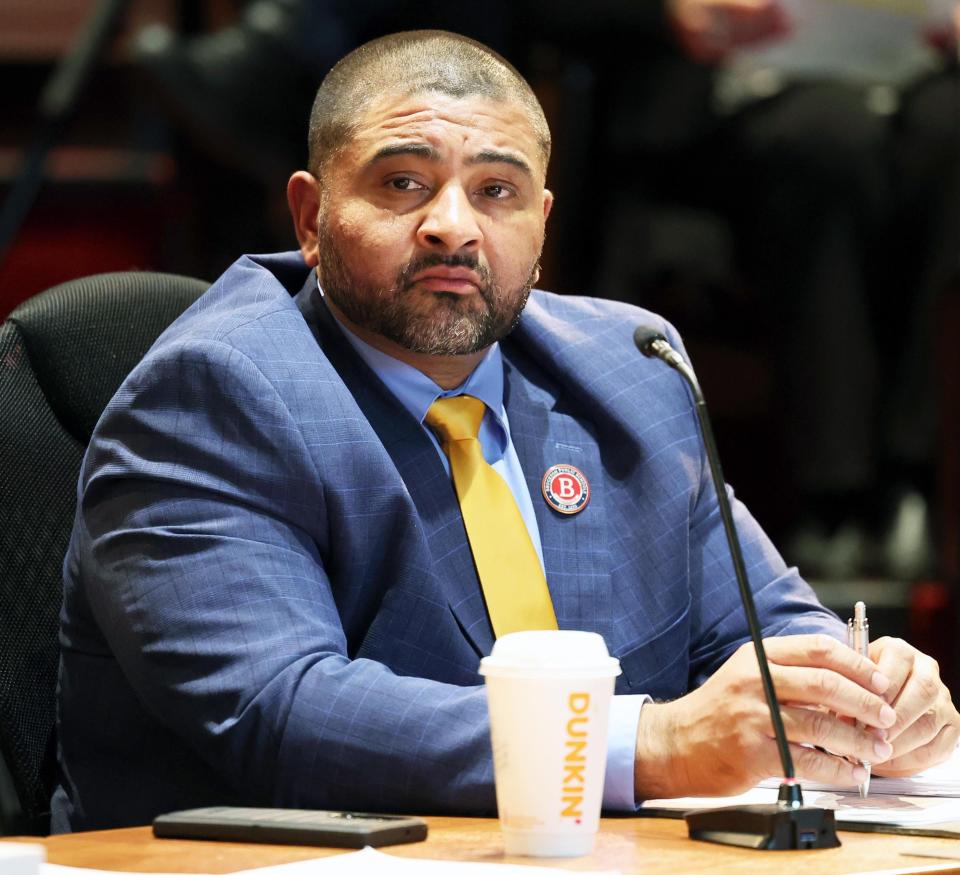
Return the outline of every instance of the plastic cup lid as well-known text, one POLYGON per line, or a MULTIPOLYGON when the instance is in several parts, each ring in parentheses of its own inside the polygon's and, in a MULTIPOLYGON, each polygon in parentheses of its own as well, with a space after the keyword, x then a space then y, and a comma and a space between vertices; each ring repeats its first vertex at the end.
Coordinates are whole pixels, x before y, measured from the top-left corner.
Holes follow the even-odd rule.
POLYGON ((510 633, 496 640, 491 654, 480 661, 480 675, 538 675, 615 677, 621 673, 618 659, 610 656, 602 636, 592 632, 564 630, 542 630, 510 633))

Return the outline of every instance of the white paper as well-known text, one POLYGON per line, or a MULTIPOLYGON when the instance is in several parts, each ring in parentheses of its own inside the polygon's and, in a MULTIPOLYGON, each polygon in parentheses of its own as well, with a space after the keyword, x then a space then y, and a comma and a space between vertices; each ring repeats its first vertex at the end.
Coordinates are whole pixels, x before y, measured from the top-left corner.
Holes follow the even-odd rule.
MULTIPOLYGON (((863 800, 856 789, 851 792, 811 791, 804 788, 804 803, 816 807, 833 809, 838 823, 861 822, 905 826, 921 826, 960 821, 960 799, 950 797, 873 795, 863 800)), ((777 801, 777 789, 758 787, 738 796, 726 797, 694 797, 646 801, 643 808, 663 809, 684 811, 749 804, 773 803, 777 801)))
POLYGON ((960 799, 919 796, 872 795, 864 800, 855 789, 854 793, 819 792, 804 792, 805 803, 818 807, 834 809, 837 822, 854 822, 883 823, 901 826, 917 826, 960 821, 960 799))

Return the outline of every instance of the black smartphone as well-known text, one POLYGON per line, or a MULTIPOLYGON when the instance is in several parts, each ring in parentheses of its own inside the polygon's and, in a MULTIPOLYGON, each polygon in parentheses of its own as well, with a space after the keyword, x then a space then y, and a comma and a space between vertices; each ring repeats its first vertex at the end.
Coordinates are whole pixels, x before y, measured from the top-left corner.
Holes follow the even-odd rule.
POLYGON ((289 844, 305 844, 329 847, 356 848, 381 846, 422 841, 427 837, 427 823, 416 817, 337 811, 216 806, 174 812, 157 816, 153 822, 153 834, 158 837, 289 844))

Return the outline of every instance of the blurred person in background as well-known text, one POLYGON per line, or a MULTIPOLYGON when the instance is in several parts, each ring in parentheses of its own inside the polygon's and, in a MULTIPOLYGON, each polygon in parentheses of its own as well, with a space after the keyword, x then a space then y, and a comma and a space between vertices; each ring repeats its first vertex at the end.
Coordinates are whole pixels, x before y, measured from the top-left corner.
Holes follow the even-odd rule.
POLYGON ((752 209, 741 225, 750 236, 749 267, 759 290, 773 302, 774 328, 785 340, 784 385, 790 396, 794 466, 808 514, 788 548, 797 562, 842 576, 866 570, 907 578, 928 573, 931 560, 927 508, 936 419, 932 322, 936 298, 957 272, 960 235, 960 101, 955 61, 960 7, 954 0, 791 0, 727 3, 675 0, 681 41, 693 56, 719 62, 715 95, 717 112, 730 117, 731 155, 741 180, 756 173, 762 185, 752 185, 752 209))
MULTIPOLYGON (((783 404, 784 438, 802 507, 785 552, 809 574, 837 577, 867 573, 909 579, 928 573, 932 559, 928 507, 936 419, 932 327, 934 301, 957 273, 960 225, 960 95, 955 61, 960 8, 954 0, 665 0, 662 32, 663 64, 681 85, 666 90, 666 78, 632 60, 609 69, 599 91, 609 91, 604 132, 612 169, 639 164, 640 185, 613 209, 628 237, 617 234, 617 222, 605 237, 602 282, 608 294, 629 299, 640 265, 629 237, 643 239, 644 222, 629 223, 630 208, 643 210, 645 202, 679 202, 714 210, 730 222, 735 264, 759 306, 761 332, 770 338, 783 404)), ((735 327, 715 321, 717 335, 735 327)))

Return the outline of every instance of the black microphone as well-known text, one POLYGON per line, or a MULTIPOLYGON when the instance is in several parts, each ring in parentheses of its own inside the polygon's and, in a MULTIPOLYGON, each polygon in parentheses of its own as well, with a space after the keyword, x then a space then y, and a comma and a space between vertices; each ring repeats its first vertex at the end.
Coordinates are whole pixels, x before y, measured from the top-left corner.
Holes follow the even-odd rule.
POLYGON ((779 705, 764 649, 759 621, 746 570, 704 397, 693 369, 670 344, 662 333, 654 327, 641 325, 634 332, 634 343, 645 356, 659 358, 682 375, 691 390, 743 607, 758 661, 763 689, 770 713, 784 777, 776 804, 735 806, 690 812, 684 815, 691 838, 726 844, 772 850, 838 847, 834 814, 830 809, 804 806, 801 787, 796 778, 779 705))
POLYGON ((664 335, 659 331, 651 326, 640 325, 634 331, 634 341, 639 350, 646 356, 660 358, 672 367, 676 368, 681 365, 686 365, 682 357, 672 348, 664 335))

